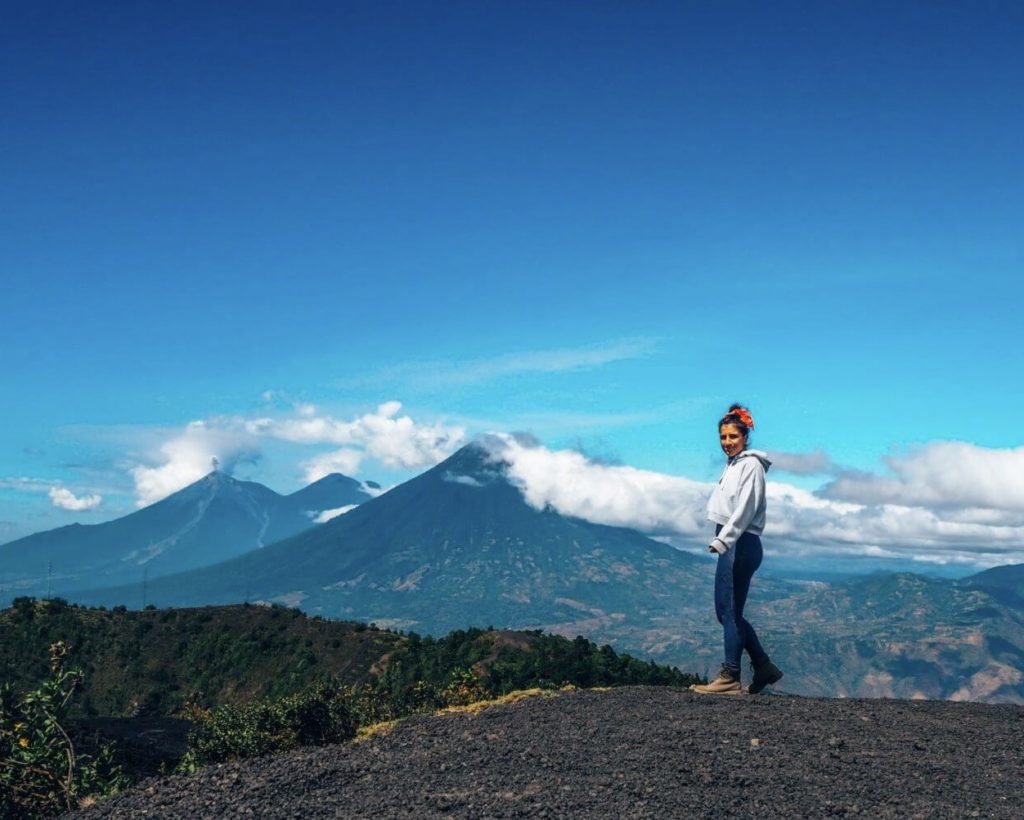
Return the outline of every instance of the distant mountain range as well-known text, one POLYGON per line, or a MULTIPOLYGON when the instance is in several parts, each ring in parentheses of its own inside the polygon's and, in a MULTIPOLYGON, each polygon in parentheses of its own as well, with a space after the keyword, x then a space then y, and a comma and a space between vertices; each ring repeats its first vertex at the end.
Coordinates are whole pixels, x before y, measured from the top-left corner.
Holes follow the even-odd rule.
POLYGON ((47 586, 61 594, 72 588, 136 582, 220 562, 315 527, 314 517, 322 511, 360 504, 370 498, 375 487, 335 473, 285 497, 260 484, 237 480, 217 470, 196 482, 154 504, 116 520, 94 525, 74 524, 24 537, 0 546, 0 582, 21 594, 44 594, 47 586))
POLYGON ((784 680, 786 691, 847 696, 945 699, 1024 703, 1024 611, 1019 566, 1000 567, 956 582, 906 573, 880 574, 833 584, 810 584, 799 594, 754 605, 751 616, 765 625, 765 633, 779 650, 779 659, 792 675, 784 680))
MULTIPOLYGON (((243 602, 284 603, 309 613, 438 635, 472 626, 543 630, 571 637, 578 634, 620 650, 699 673, 713 673, 721 659, 721 636, 712 605, 714 558, 687 554, 629 529, 603 526, 528 506, 501 462, 473 443, 434 468, 324 524, 211 566, 149 580, 144 595, 138 578, 116 588, 84 589, 66 596, 77 602, 96 605, 153 603, 161 607, 243 602)), ((958 581, 932 579, 910 574, 881 574, 833 583, 786 581, 770 575, 770 559, 756 580, 748 611, 775 660, 788 672, 781 689, 796 694, 949 698, 1024 703, 1024 567, 1002 567, 958 581)))
MULTIPOLYGON (((608 527, 530 507, 483 447, 472 443, 432 469, 347 513, 314 529, 219 565, 156 580, 148 585, 148 599, 161 607, 257 600, 300 606, 305 612, 439 634, 470 625, 496 625, 585 631, 619 623, 643 630, 663 618, 677 619, 680 599, 705 592, 707 563, 629 529, 608 527)), ((75 601, 98 604, 138 598, 138 584, 117 589, 75 594, 75 601)))

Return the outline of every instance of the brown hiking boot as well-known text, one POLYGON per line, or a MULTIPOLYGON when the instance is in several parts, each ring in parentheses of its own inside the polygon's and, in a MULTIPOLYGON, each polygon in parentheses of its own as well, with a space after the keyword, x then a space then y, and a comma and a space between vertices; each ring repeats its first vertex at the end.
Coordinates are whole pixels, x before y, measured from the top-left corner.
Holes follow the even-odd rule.
POLYGON ((783 672, 768 659, 766 659, 759 665, 753 667, 753 679, 748 689, 749 694, 757 694, 767 687, 775 683, 783 677, 783 672))
POLYGON ((743 693, 739 674, 732 671, 727 667, 723 666, 720 670, 716 678, 707 684, 690 686, 690 689, 695 692, 706 694, 739 695, 743 693))

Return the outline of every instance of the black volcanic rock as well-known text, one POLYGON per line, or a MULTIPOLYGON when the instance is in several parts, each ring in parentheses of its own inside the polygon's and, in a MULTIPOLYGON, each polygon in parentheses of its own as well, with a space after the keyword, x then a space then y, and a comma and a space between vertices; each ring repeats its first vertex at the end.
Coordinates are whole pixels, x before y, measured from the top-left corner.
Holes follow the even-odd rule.
POLYGON ((144 573, 150 579, 226 560, 314 527, 310 512, 360 503, 371 496, 359 489, 358 483, 341 475, 329 476, 290 496, 282 496, 259 483, 240 481, 215 470, 198 481, 156 503, 121 518, 95 525, 72 525, 34 534, 0 546, 0 581, 23 594, 40 594, 48 585, 56 595, 81 586, 142 581, 144 573))
POLYGON ((301 749, 277 756, 203 768, 193 775, 150 780, 74 815, 81 818, 310 817, 391 818, 569 817, 590 818, 759 817, 770 818, 857 816, 889 818, 984 817, 1014 819, 1024 816, 1019 737, 1024 721, 1021 707, 919 702, 704 696, 667 688, 627 687, 608 691, 579 691, 466 713, 406 719, 386 735, 340 746, 301 749))

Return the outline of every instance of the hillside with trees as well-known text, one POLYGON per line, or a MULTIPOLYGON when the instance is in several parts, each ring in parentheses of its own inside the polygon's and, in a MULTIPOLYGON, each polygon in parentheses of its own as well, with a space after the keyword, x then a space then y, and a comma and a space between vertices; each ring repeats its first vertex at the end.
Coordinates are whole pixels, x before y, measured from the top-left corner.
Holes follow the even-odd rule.
POLYGON ((360 623, 326 620, 280 606, 243 605, 133 611, 75 606, 60 599, 40 600, 19 597, 9 609, 0 612, 0 678, 22 687, 46 676, 48 647, 60 640, 69 647, 70 661, 85 674, 73 714, 84 716, 174 715, 187 706, 205 708, 292 696, 320 683, 366 689, 377 699, 399 705, 450 685, 454 673, 469 673, 484 694, 497 695, 528 686, 687 685, 697 679, 674 668, 643 661, 579 637, 573 640, 536 631, 515 631, 478 628, 458 630, 440 638, 395 632, 360 623))

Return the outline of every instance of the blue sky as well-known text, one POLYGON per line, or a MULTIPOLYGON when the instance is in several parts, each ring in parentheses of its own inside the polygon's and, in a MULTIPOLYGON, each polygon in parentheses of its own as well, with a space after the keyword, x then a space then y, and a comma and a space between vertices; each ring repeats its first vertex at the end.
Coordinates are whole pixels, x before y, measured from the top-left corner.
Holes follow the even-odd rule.
MULTIPOLYGON (((160 449, 194 423, 237 431, 257 418, 357 420, 396 400, 413 425, 465 433, 531 431, 551 450, 574 448, 639 469, 707 482, 718 473, 714 420, 733 399, 747 402, 758 421, 756 445, 793 456, 821 451, 831 466, 820 474, 778 474, 797 488, 820 491, 851 471, 911 482, 892 461, 949 441, 971 445, 983 460, 1021 452, 1020 321, 1024 170, 1021 158, 1024 11, 1013 3, 658 3, 562 2, 95 4, 57 3, 6 9, 0 56, 4 110, 0 234, 0 541, 73 521, 96 522, 126 513, 140 501, 139 470, 156 470, 175 457, 160 449), (99 502, 94 509, 64 510, 54 489, 99 502)), ((340 439, 263 435, 241 445, 237 474, 292 492, 340 439)), ((395 482, 429 465, 431 448, 401 461, 363 439, 357 476, 395 482)), ((1024 477, 1011 462, 1018 493, 993 505, 997 514, 1024 513, 1024 477)), ((929 511, 959 503, 944 495, 929 511)))

